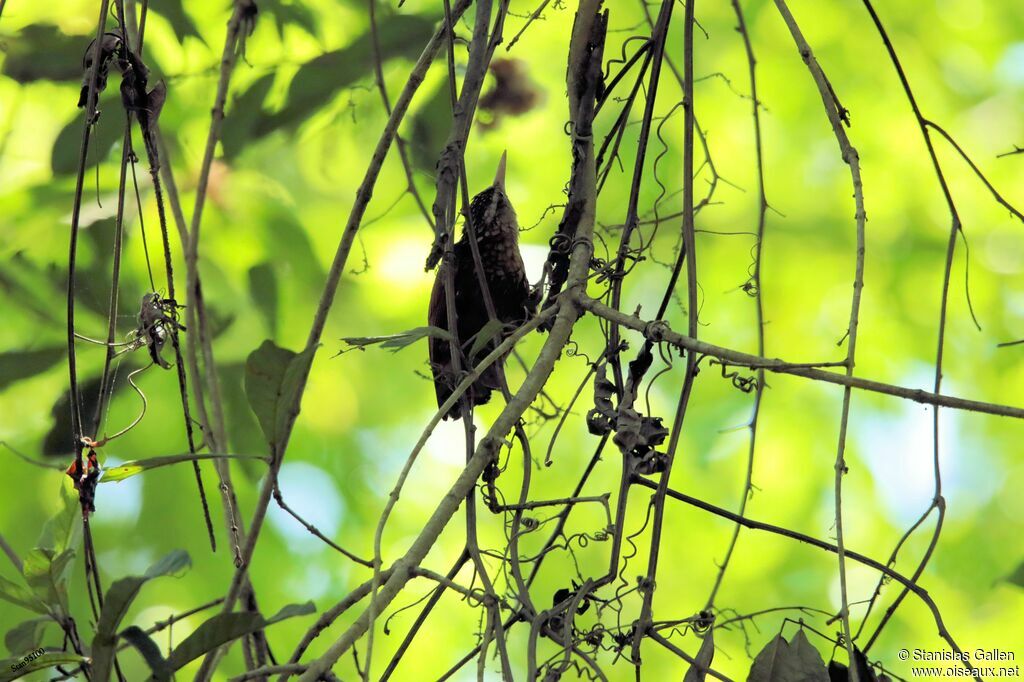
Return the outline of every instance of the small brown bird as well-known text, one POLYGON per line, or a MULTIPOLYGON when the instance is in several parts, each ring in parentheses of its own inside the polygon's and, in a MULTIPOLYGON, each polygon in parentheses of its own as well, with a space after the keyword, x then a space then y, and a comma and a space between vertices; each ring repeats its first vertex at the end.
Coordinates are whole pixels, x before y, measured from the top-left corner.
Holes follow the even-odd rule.
MULTIPOLYGON (((494 183, 473 198, 470 205, 470 213, 485 276, 497 317, 505 326, 501 337, 528 319, 536 305, 530 289, 518 243, 518 226, 516 214, 505 192, 505 175, 506 157, 502 154, 494 183)), ((457 337, 463 352, 462 368, 468 371, 492 350, 492 344, 484 344, 474 357, 468 357, 477 336, 488 322, 488 311, 475 267, 468 229, 464 227, 462 237, 454 246, 453 273, 457 337)), ((449 398, 460 379, 453 371, 449 340, 430 337, 429 353, 439 407, 449 398)), ((447 264, 438 269, 429 305, 428 324, 450 332, 445 287, 445 269, 447 264)), ((498 363, 488 367, 467 392, 471 407, 487 403, 493 390, 500 390, 498 363)), ((443 418, 458 419, 461 414, 457 403, 443 418)))

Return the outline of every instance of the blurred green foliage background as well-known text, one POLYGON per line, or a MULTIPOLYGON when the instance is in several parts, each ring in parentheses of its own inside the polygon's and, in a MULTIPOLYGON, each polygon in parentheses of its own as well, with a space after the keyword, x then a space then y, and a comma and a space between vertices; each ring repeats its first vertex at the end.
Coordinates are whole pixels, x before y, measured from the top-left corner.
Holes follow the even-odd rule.
MULTIPOLYGON (((223 144, 212 174, 200 248, 205 298, 222 328, 214 346, 224 388, 232 451, 263 455, 266 447, 243 391, 244 360, 266 338, 300 350, 352 200, 386 116, 372 79, 366 5, 355 0, 265 1, 232 84, 223 144)), ((66 466, 69 460, 63 318, 68 229, 82 120, 76 107, 83 54, 95 29, 96 2, 9 0, 0 19, 0 439, 31 457, 66 466)), ((395 354, 378 348, 336 356, 342 337, 395 333, 424 324, 432 274, 422 270, 433 235, 406 189, 404 171, 392 151, 342 281, 280 478, 288 503, 343 547, 369 557, 373 527, 405 457, 435 408, 423 341, 395 354)), ((849 133, 862 158, 868 224, 866 270, 857 375, 910 387, 931 388, 949 215, 900 84, 860 3, 794 0, 791 7, 853 121, 849 133)), ((767 355, 793 361, 838 361, 849 312, 855 242, 851 185, 815 88, 772 2, 743 1, 758 64, 769 212, 763 267, 767 355)), ((922 579, 963 649, 1000 648, 1024 658, 1024 590, 1005 580, 1024 559, 1024 426, 1012 420, 945 410, 941 417, 941 445, 949 512, 938 550, 922 579)), ((1015 0, 879 0, 878 5, 926 116, 951 132, 1011 202, 1024 203, 1024 156, 994 157, 1024 143, 1024 14, 1015 0)), ((697 219, 702 337, 750 353, 757 348, 753 300, 741 290, 750 270, 758 205, 746 61, 729 3, 698 4, 696 113, 723 182, 697 219)), ((1024 405, 1024 346, 995 347, 1024 336, 1024 227, 998 205, 949 146, 939 143, 971 251, 958 244, 951 293, 944 392, 985 401, 1024 405), (972 324, 964 292, 969 262, 971 300, 982 330, 972 324)), ((203 467, 222 549, 210 554, 190 468, 182 465, 101 487, 93 526, 104 580, 139 572, 176 547, 192 554, 192 570, 148 584, 125 622, 147 626, 223 594, 232 571, 212 467, 203 467)), ((501 151, 508 149, 508 190, 519 214, 526 263, 535 280, 558 220, 570 167, 564 73, 573 6, 554 3, 505 56, 521 60, 540 98, 532 111, 475 126, 466 156, 471 193, 488 185, 501 151)), ((768 376, 748 515, 822 538, 833 535, 832 481, 842 389, 794 377, 768 376)), ((932 497, 930 408, 855 392, 845 492, 846 546, 883 560, 932 497)), ((191 213, 229 9, 227 4, 155 0, 146 30, 145 60, 170 93, 160 119, 187 215, 191 213)), ((688 412, 672 486, 733 509, 743 488, 751 399, 705 367, 688 412)), ((834 556, 778 537, 744 531, 718 601, 726 616, 799 605, 835 611, 839 600, 834 556)), ((273 508, 250 573, 265 611, 311 598, 322 611, 369 576, 273 508)), ((77 297, 80 333, 103 337, 123 117, 112 85, 104 97, 86 182, 77 297)), ((671 506, 656 604, 659 619, 684 618, 702 609, 733 527, 728 522, 681 505, 671 506)), ((385 536, 385 564, 400 555, 462 467, 462 426, 445 424, 433 436, 385 536)), ((32 466, 3 450, 0 532, 18 552, 27 552, 58 503, 62 474, 32 466)), ((142 424, 102 450, 108 463, 186 451, 175 373, 153 368, 139 380, 150 404, 142 424)), ((434 679, 475 645, 479 613, 449 594, 399 669, 398 679, 434 679)), ((435 161, 449 129, 446 70, 440 61, 431 70, 402 128, 428 205, 435 161)), ((409 0, 399 7, 379 7, 386 82, 393 98, 441 14, 439 2, 409 0)), ((567 495, 596 445, 582 418, 592 397, 588 386, 555 445, 552 465, 534 470, 534 499, 567 495)), ((666 195, 651 181, 640 199, 646 220, 680 211, 682 112, 676 108, 651 144, 666 195)), ((911 596, 870 654, 907 676, 898 648, 943 649, 929 612, 911 596)), ((715 668, 742 680, 752 655, 797 611, 776 611, 719 636, 715 668)), ((135 327, 136 303, 149 288, 137 209, 128 201, 120 335, 135 327)), ((580 354, 563 358, 546 393, 565 407, 603 343, 594 320, 583 321, 574 336, 580 354)), ((632 127, 599 203, 600 233, 612 244, 623 221, 637 125, 632 127)), ((631 275, 622 309, 653 313, 669 271, 652 258, 631 275)), ((647 28, 640 3, 615 2, 606 57, 647 28)), ((143 162, 136 172, 158 287, 163 287, 152 188, 143 162)), ((463 524, 456 519, 429 556, 430 567, 444 573, 463 545, 463 524)), ((680 364, 650 390, 651 413, 670 418, 682 371, 680 364)), ((646 679, 680 679, 682 664, 649 643, 644 651, 646 679)), ((244 519, 248 519, 263 468, 233 464, 244 519)), ((575 565, 563 552, 540 573, 539 594, 566 587, 575 565)), ((312 621, 307 617, 275 625, 269 637, 283 659, 312 621)), ((106 423, 117 430, 139 414, 139 397, 121 386, 106 423)), ((619 474, 618 455, 608 451, 585 492, 615 491, 619 474)), ((376 637, 379 667, 415 617, 410 609, 390 620, 391 635, 376 637)), ((671 262, 680 224, 672 217, 654 235, 657 261, 671 262)), ((878 575, 850 562, 851 601, 868 599, 878 575)), ((608 547, 595 542, 575 554, 585 576, 603 571, 608 547)), ((71 599, 80 629, 90 633, 80 562, 75 564, 71 599)), ((79 344, 79 374, 86 382, 99 374, 103 350, 79 344)), ((605 521, 596 509, 571 515, 568 532, 597 532, 605 521)), ((909 573, 928 542, 924 531, 907 543, 896 568, 909 573)), ((535 451, 542 454, 557 423, 531 414, 535 451)), ((659 115, 667 115, 681 96, 670 71, 659 92, 659 115)), ((0 601, 0 633, 32 615, 0 601)), ((515 35, 534 6, 514 1, 505 38, 515 35)), ((493 520, 482 525, 482 545, 504 547, 503 526, 493 520)), ((158 643, 181 639, 202 620, 197 615, 160 634, 158 643)), ((668 48, 676 66, 682 59, 681 6, 668 48)), ((642 526, 647 497, 635 494, 628 532, 642 526)), ((123 657, 129 679, 143 679, 144 663, 133 652, 123 657)), ((419 582, 396 603, 409 605, 432 586, 419 582)), ((517 490, 519 460, 513 455, 506 489, 517 490)), ((820 631, 834 635, 838 625, 805 615, 820 631)), ((668 319, 685 330, 682 297, 668 319)), ((122 361, 119 378, 146 359, 135 355, 122 361)), ((700 641, 690 634, 674 640, 693 654, 700 641)), ((610 102, 598 128, 606 130, 618 108, 610 102)), ((639 557, 623 573, 630 580, 645 569, 639 557)), ((314 644, 314 654, 340 631, 341 623, 314 644)), ((58 647, 61 633, 51 626, 43 643, 58 647)), ((537 335, 521 349, 528 359, 542 341, 537 335)), ((240 669, 237 645, 222 669, 240 669)), ((499 408, 490 404, 477 415, 487 424, 499 408)), ((812 638, 828 661, 832 644, 812 638)), ((14 579, 13 567, 0 561, 0 575, 14 579)), ((616 679, 633 679, 620 662, 616 679)), ((338 672, 354 674, 348 657, 338 672)))

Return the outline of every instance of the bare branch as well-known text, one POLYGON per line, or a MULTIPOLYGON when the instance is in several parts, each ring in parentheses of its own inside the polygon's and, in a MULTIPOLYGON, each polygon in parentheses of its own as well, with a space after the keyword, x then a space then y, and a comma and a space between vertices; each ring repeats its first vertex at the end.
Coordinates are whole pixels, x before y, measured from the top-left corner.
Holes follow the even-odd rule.
POLYGON ((920 403, 1024 420, 1024 408, 972 400, 915 389, 907 388, 872 380, 816 369, 822 363, 791 363, 777 359, 765 358, 700 341, 673 331, 668 325, 662 322, 650 323, 639 318, 615 310, 595 299, 580 297, 580 306, 597 316, 642 333, 656 342, 663 341, 696 354, 714 357, 726 364, 804 377, 810 379, 911 400, 920 403))

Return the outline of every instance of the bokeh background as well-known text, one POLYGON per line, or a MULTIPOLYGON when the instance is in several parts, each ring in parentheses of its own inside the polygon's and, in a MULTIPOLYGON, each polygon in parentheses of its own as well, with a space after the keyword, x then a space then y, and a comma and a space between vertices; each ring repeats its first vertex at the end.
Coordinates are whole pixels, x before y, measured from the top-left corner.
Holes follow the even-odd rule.
MULTIPOLYGON (((304 343, 331 257, 385 117, 369 63, 366 5, 355 0, 260 1, 260 18, 233 79, 223 144, 213 169, 200 246, 205 297, 219 324, 215 343, 233 453, 265 454, 266 446, 242 389, 245 357, 267 338, 297 351, 304 343), (319 57, 327 68, 301 68, 319 57)), ((64 317, 68 230, 82 121, 77 102, 83 54, 95 29, 96 2, 8 0, 0 27, 0 439, 32 458, 64 466, 69 462, 64 317)), ((435 408, 423 341, 395 353, 377 348, 338 355, 344 337, 395 333, 423 325, 433 274, 422 269, 433 235, 406 189, 405 175, 395 153, 390 154, 343 278, 281 474, 281 489, 291 506, 347 549, 370 556, 373 529, 398 470, 435 408)), ((868 250, 856 374, 906 387, 931 388, 942 274, 950 221, 920 134, 870 19, 858 2, 794 0, 791 8, 852 119, 849 135, 863 162, 868 250)), ((768 355, 794 361, 840 361, 850 302, 855 245, 852 188, 813 84, 772 2, 742 2, 758 62, 769 211, 762 272, 768 355)), ((1007 579, 1024 560, 1024 424, 1002 418, 943 410, 940 437, 949 516, 937 551, 922 580, 963 649, 998 648, 1024 658, 1024 590, 1007 579)), ((878 5, 926 116, 946 127, 1011 202, 1024 203, 1024 156, 995 157, 1024 143, 1024 14, 1014 0, 878 1, 878 5)), ((702 338, 750 353, 757 348, 753 299, 742 290, 752 264, 757 197, 746 59, 728 2, 698 5, 696 111, 721 178, 713 202, 697 216, 702 338)), ((948 145, 937 145, 964 222, 951 285, 944 392, 990 402, 1024 405, 1024 346, 996 347, 1024 336, 1024 226, 999 205, 948 145), (981 330, 971 320, 964 284, 969 265, 970 296, 981 330)), ((564 73, 573 7, 553 3, 503 58, 517 59, 537 98, 528 113, 480 116, 465 156, 472 192, 488 185, 501 152, 508 150, 508 190, 520 217, 523 254, 535 280, 557 222, 570 167, 564 73)), ((210 553, 189 465, 102 486, 93 525, 104 579, 137 573, 174 548, 191 553, 192 570, 148 584, 126 620, 144 627, 223 594, 232 572, 212 466, 204 469, 222 550, 210 553)), ((881 560, 932 499, 930 408, 882 396, 854 393, 845 490, 846 546, 881 560)), ((793 377, 768 376, 748 515, 822 538, 833 535, 832 480, 842 390, 793 377)), ((229 12, 228 4, 156 0, 146 27, 145 60, 170 93, 160 119, 187 215, 191 212, 229 12)), ((673 487, 735 509, 743 489, 751 401, 710 368, 698 380, 673 474, 673 487)), ((734 615, 781 607, 839 608, 835 557, 772 535, 744 531, 717 603, 734 615)), ((322 611, 369 576, 273 508, 250 573, 266 611, 311 598, 322 611)), ((77 301, 80 333, 103 337, 123 118, 109 86, 86 177, 77 301)), ((656 617, 681 619, 702 609, 733 527, 722 519, 680 505, 669 507, 656 617)), ((385 535, 385 562, 400 555, 462 467, 462 426, 446 424, 431 439, 385 535)), ((0 532, 18 552, 27 552, 59 502, 60 472, 38 468, 1 450, 0 532)), ((186 451, 175 375, 153 367, 139 379, 150 405, 141 425, 103 449, 108 464, 186 451)), ((480 614, 449 594, 397 672, 397 679, 435 679, 476 643, 480 614)), ((419 188, 429 205, 434 165, 448 127, 446 71, 441 61, 432 68, 403 127, 419 188)), ((410 0, 379 7, 387 86, 393 98, 440 15, 440 3, 410 0)), ((535 499, 565 496, 597 443, 582 419, 592 397, 588 386, 554 446, 551 466, 534 470, 535 499)), ((646 220, 680 211, 682 112, 676 107, 651 145, 664 195, 650 172, 640 203, 646 220)), ((911 596, 870 654, 907 677, 898 648, 944 649, 929 612, 911 596)), ((716 669, 744 679, 753 653, 799 612, 779 610, 717 635, 716 669)), ((660 222, 652 256, 629 278, 623 309, 656 309, 679 235, 678 217, 660 222)), ((134 328, 135 303, 149 288, 137 209, 128 201, 120 335, 134 328)), ((591 319, 575 332, 579 355, 563 357, 546 392, 564 408, 603 344, 591 319)), ((637 124, 600 198, 599 231, 611 244, 624 219, 637 124)), ((640 3, 613 3, 607 57, 647 29, 640 3)), ((162 284, 155 204, 144 161, 136 170, 158 287, 162 284)), ((463 545, 463 526, 457 516, 428 557, 429 566, 444 573, 463 545)), ((649 391, 651 412, 670 419, 682 372, 680 363, 649 391)), ((248 518, 263 469, 258 464, 232 465, 244 518, 248 518)), ((552 594, 576 575, 572 558, 562 553, 542 572, 537 594, 552 594)), ((682 664, 649 643, 644 651, 646 679, 679 679, 682 664)), ((286 658, 311 618, 274 625, 269 635, 279 658, 286 658)), ((389 622, 392 635, 376 637, 377 672, 415 617, 409 609, 389 622)), ((115 431, 139 414, 139 398, 121 387, 106 422, 115 431)), ((586 489, 592 495, 616 489, 619 457, 609 451, 586 489)), ((872 570, 849 563, 851 601, 868 599, 878 577, 872 570)), ((90 632, 80 559, 73 570, 72 603, 81 631, 90 632)), ((608 545, 593 542, 575 555, 586 576, 603 571, 608 545)), ((101 371, 102 349, 79 345, 79 372, 86 384, 101 371)), ((597 509, 572 514, 569 531, 594 533, 605 525, 597 509)), ((909 541, 896 567, 909 573, 928 542, 924 531, 909 541)), ((556 423, 530 412, 535 451, 545 450, 556 423)), ((659 92, 658 115, 669 114, 681 95, 669 71, 659 92)), ((5 632, 33 615, 0 601, 0 631, 5 632)), ((179 641, 202 620, 196 615, 159 634, 158 642, 179 641)), ((682 64, 681 4, 668 41, 671 59, 682 64)), ((517 33, 534 5, 514 2, 505 37, 517 33)), ((482 526, 482 545, 503 547, 503 526, 492 520, 482 526)), ((635 494, 628 531, 642 527, 647 497, 635 494)), ((687 324, 683 287, 668 319, 680 330, 687 324)), ((144 663, 133 652, 123 657, 129 679, 143 679, 144 663)), ((416 581, 396 604, 409 605, 432 587, 416 581)), ((119 377, 146 361, 141 351, 120 364, 119 377)), ((217 679, 241 668, 236 645, 217 679)), ((833 636, 838 625, 804 615, 818 630, 833 636)), ((313 646, 316 653, 341 630, 344 619, 313 646)), ((606 130, 618 108, 611 101, 598 129, 606 130)), ((623 573, 631 580, 645 569, 636 558, 623 573)), ((59 647, 60 631, 51 626, 43 643, 59 647)), ((528 360, 540 345, 539 335, 521 348, 528 360)), ((494 405, 477 411, 485 425, 497 413, 494 405)), ((633 679, 630 667, 619 664, 614 679, 633 679)), ((694 653, 697 636, 673 638, 694 653)), ((827 661, 833 645, 812 636, 827 661)), ((346 679, 354 672, 348 657, 338 667, 346 679)), ((513 457, 507 490, 518 489, 513 457)))

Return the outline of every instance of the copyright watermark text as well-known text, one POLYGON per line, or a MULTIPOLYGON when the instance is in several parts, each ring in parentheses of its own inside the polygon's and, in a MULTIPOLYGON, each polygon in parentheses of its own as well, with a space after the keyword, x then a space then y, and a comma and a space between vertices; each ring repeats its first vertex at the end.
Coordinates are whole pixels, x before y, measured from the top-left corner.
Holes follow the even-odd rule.
POLYGON ((12 672, 16 672, 40 656, 45 653, 44 649, 40 648, 35 651, 23 657, 19 663, 11 665, 12 672))
POLYGON ((897 653, 899 660, 914 663, 937 663, 942 665, 916 666, 911 667, 912 677, 920 679, 941 678, 1020 678, 1021 673, 1015 652, 996 648, 980 648, 960 652, 947 650, 912 649, 902 648, 897 653))

